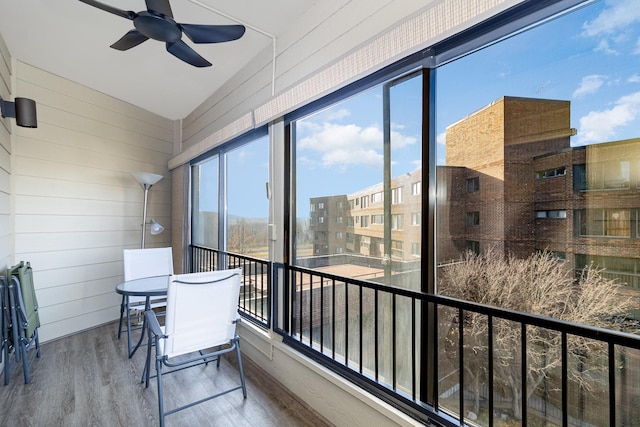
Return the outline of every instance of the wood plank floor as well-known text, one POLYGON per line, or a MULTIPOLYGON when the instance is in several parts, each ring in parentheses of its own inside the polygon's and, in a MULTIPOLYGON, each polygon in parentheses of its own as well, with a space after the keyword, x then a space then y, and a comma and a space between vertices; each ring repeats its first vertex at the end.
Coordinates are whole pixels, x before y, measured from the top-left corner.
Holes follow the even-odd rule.
MULTIPOLYGON (((158 407, 155 379, 146 390, 140 381, 147 349, 141 348, 132 359, 127 359, 125 337, 119 341, 116 336, 117 324, 113 323, 41 345, 41 357, 33 363, 31 384, 24 384, 21 365, 13 369, 9 385, 4 387, 0 381, 0 426, 158 426, 158 407)), ((239 390, 166 417, 166 426, 250 426, 254 427, 285 426, 319 427, 330 426, 328 422, 297 399, 255 364, 245 357, 244 362, 248 396, 245 400, 239 390)), ((224 357, 219 369, 214 364, 189 369, 165 377, 165 408, 168 409, 205 396, 214 390, 240 383, 234 357, 224 357)))

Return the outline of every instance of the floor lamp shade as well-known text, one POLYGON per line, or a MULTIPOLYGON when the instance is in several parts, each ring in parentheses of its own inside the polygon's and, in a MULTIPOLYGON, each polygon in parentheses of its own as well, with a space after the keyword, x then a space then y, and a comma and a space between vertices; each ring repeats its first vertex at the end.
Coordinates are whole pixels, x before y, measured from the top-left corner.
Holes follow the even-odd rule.
POLYGON ((164 227, 153 219, 150 222, 150 234, 152 235, 156 235, 160 234, 164 231, 164 227))
MULTIPOLYGON (((145 242, 147 209, 148 192, 151 187, 164 177, 161 175, 145 172, 135 172, 131 174, 139 184, 140 183, 144 191, 143 219, 142 226, 142 233, 141 248, 145 248, 145 242)), ((152 221, 152 227, 151 234, 153 235, 161 233, 165 228, 153 220, 152 221)))

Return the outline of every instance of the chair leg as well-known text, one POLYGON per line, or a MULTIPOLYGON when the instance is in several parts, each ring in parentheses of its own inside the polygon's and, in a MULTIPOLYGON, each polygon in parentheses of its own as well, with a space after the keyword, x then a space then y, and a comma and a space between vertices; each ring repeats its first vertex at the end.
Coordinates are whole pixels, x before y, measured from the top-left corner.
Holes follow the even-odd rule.
POLYGON ((163 399, 162 376, 161 372, 162 368, 162 362, 156 357, 156 373, 158 393, 159 413, 159 421, 160 427, 164 427, 164 412, 163 399))
POLYGON ((149 331, 149 334, 147 348, 147 354, 141 382, 145 382, 145 388, 149 387, 150 372, 151 352, 152 347, 158 343, 154 343, 155 339, 154 341, 151 331, 149 331))
POLYGON ((236 351, 238 363, 238 367, 241 381, 242 389, 244 398, 248 397, 247 396, 246 386, 244 373, 240 349, 239 339, 236 339, 236 351))
POLYGON ((19 344, 20 348, 21 349, 16 349, 16 351, 20 351, 22 355, 23 372, 24 382, 25 384, 29 384, 30 380, 30 364, 28 358, 28 354, 26 346, 22 343, 19 344))
POLYGON ((118 333, 117 337, 119 340, 121 336, 123 319, 125 306, 125 295, 123 295, 122 298, 121 305, 121 309, 119 322, 118 333))
POLYGON ((9 346, 8 342, 5 342, 4 353, 4 384, 5 386, 9 384, 10 374, 10 359, 9 346))
POLYGON ((124 297, 126 298, 125 305, 125 312, 127 327, 127 350, 129 358, 133 357, 132 356, 131 350, 132 350, 131 325, 130 309, 129 304, 129 300, 127 296, 124 297))

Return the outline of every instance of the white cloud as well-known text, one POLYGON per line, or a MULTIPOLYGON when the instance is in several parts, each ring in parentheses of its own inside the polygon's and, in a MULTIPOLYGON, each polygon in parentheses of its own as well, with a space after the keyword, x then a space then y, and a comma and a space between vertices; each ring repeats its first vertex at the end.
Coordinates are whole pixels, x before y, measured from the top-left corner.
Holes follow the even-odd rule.
POLYGON ((600 111, 592 111, 580 119, 580 128, 578 132, 577 143, 581 144, 605 142, 615 138, 616 132, 619 127, 623 127, 640 118, 640 91, 635 93, 621 97, 612 108, 600 111))
POLYGON ((444 145, 446 145, 446 131, 444 131, 442 132, 436 136, 436 140, 437 144, 444 145))
MULTIPOLYGON (((306 161, 315 158, 315 163, 325 167, 354 165, 358 164, 376 167, 382 167, 383 157, 381 150, 383 138, 383 131, 377 126, 373 125, 366 127, 361 127, 354 124, 343 125, 332 123, 317 124, 306 123, 307 130, 313 130, 310 135, 301 139, 299 145, 299 149, 314 152, 318 156, 306 155, 306 161)), ((398 131, 402 127, 392 125, 391 138, 393 149, 401 148, 408 145, 416 143, 417 138, 405 135, 398 131)))
POLYGON ((606 54, 613 55, 620 55, 620 53, 616 50, 610 47, 609 41, 605 39, 601 39, 603 40, 600 40, 594 51, 598 52, 602 52, 606 54))
POLYGON ((583 77, 579 86, 573 93, 572 98, 581 98, 591 94, 596 93, 603 84, 605 80, 606 76, 594 74, 592 75, 588 75, 583 77))
POLYGON ((627 81, 630 83, 640 83, 640 74, 636 73, 629 77, 627 81))
POLYGON ((610 0, 606 2, 606 7, 596 18, 589 22, 586 22, 583 26, 583 35, 593 37, 615 34, 621 31, 625 27, 637 21, 640 21, 640 7, 638 7, 638 0, 610 0))

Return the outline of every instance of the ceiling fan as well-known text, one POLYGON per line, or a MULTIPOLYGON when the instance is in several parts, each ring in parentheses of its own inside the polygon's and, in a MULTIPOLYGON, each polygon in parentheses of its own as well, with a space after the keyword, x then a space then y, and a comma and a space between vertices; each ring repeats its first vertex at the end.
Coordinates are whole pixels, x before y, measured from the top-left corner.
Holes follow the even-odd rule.
POLYGON ((176 57, 196 67, 207 67, 213 65, 201 56, 181 39, 183 32, 193 43, 218 43, 236 40, 243 36, 246 28, 242 25, 206 25, 177 23, 174 19, 169 0, 145 0, 147 10, 138 12, 127 11, 93 0, 78 0, 84 3, 133 21, 134 28, 109 47, 123 51, 132 48, 151 38, 166 43, 166 50, 176 57))

